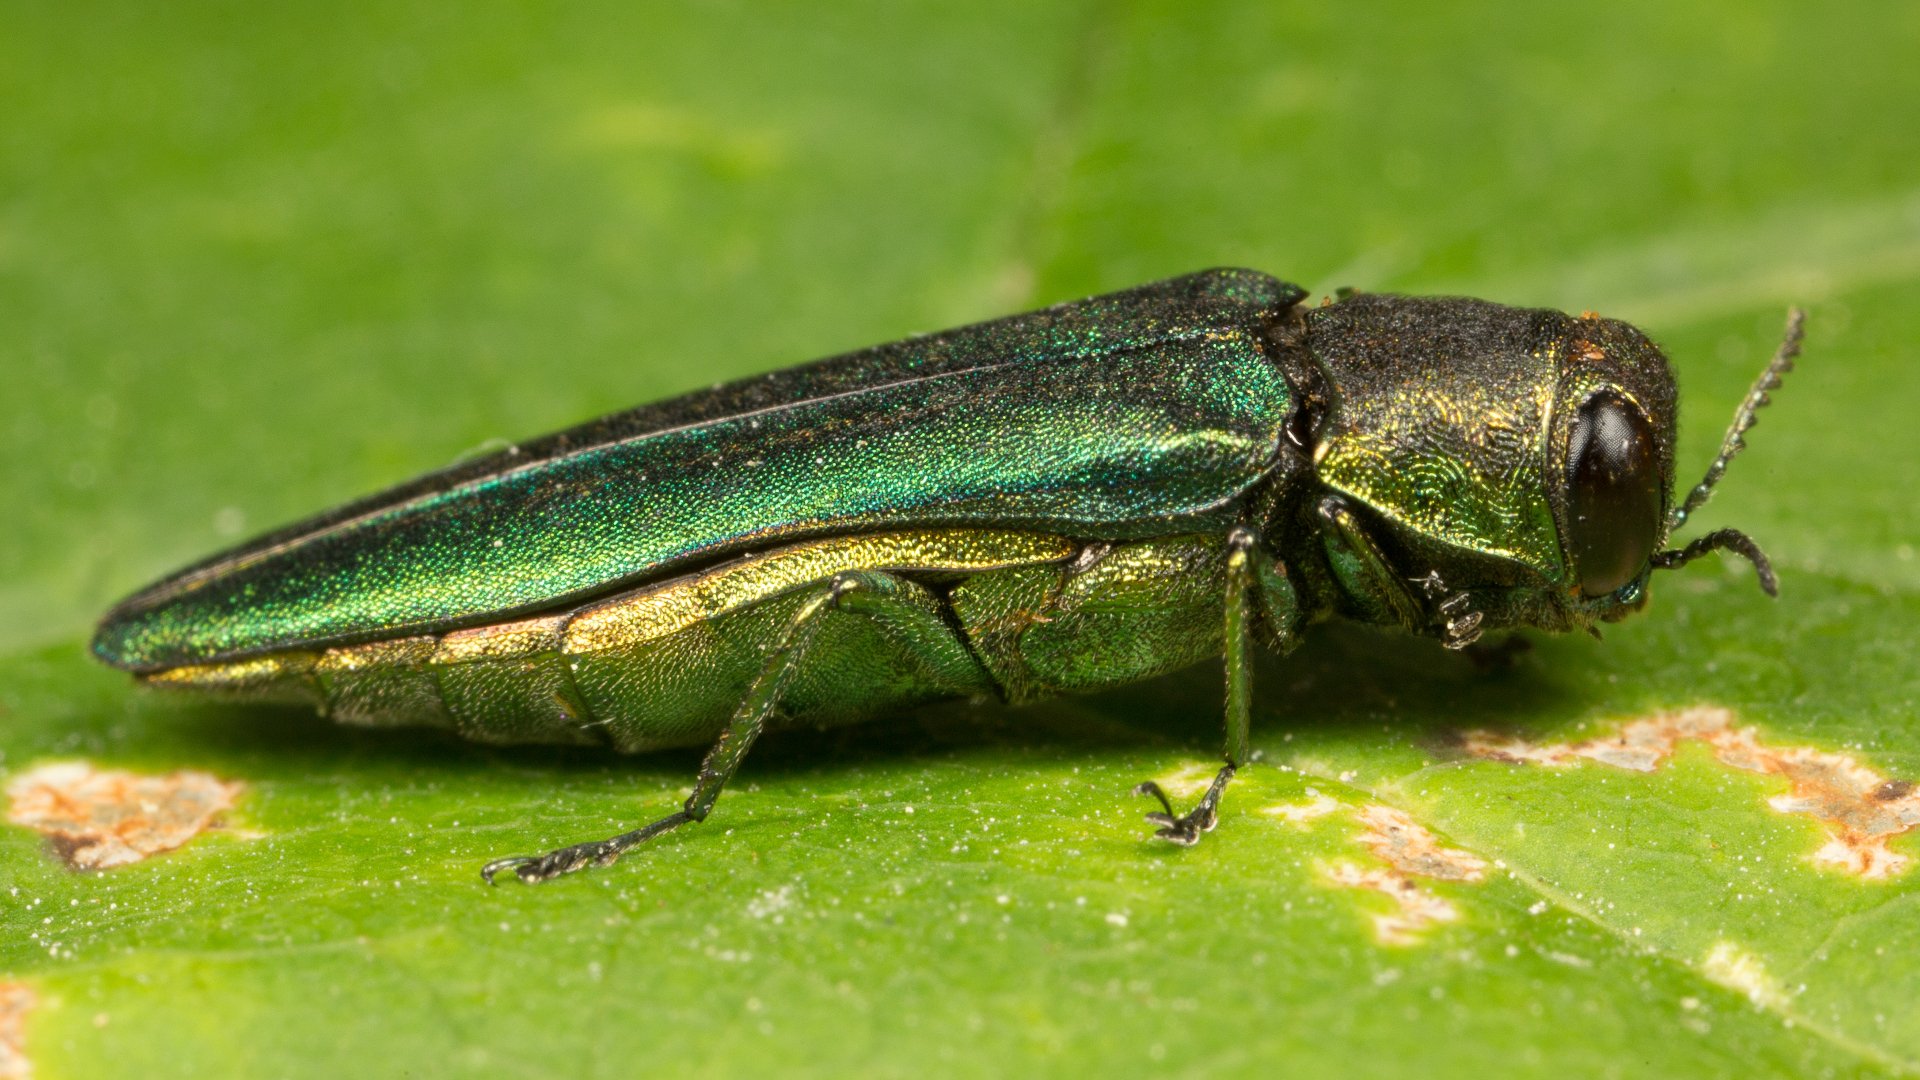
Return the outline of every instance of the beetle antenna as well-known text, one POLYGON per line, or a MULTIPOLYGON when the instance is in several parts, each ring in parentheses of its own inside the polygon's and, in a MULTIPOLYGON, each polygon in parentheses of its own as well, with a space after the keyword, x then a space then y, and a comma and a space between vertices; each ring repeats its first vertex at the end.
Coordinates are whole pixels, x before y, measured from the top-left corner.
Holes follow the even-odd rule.
POLYGON ((1650 561, 1655 569, 1677 569, 1709 552, 1722 549, 1731 551, 1748 559, 1754 566, 1762 589, 1771 597, 1778 597, 1777 578, 1769 560, 1752 539, 1736 529, 1729 528, 1715 531, 1694 540, 1681 549, 1657 552, 1650 561))
POLYGON ((1793 362, 1800 352, 1806 311, 1797 307, 1790 310, 1784 336, 1773 358, 1752 386, 1738 409, 1722 443, 1719 454, 1710 466, 1701 482, 1694 487, 1683 504, 1671 513, 1668 523, 1668 536, 1681 528, 1692 513, 1708 500, 1715 486, 1724 474, 1730 461, 1745 447, 1743 436, 1755 424, 1757 411, 1770 402, 1770 392, 1781 387, 1783 375, 1793 368, 1793 362))

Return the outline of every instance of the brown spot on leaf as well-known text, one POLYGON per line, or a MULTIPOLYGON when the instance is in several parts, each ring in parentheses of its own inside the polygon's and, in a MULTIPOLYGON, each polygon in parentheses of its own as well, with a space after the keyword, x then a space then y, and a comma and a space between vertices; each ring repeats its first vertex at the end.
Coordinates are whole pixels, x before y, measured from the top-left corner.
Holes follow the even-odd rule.
POLYGON ((1720 762, 1733 768, 1779 776, 1789 782, 1790 792, 1770 798, 1768 804, 1780 812, 1810 815, 1822 824, 1829 839, 1812 857, 1816 863, 1872 879, 1891 877, 1906 870, 1911 860, 1890 850, 1889 841, 1920 824, 1920 795, 1911 781, 1889 778, 1847 755, 1804 746, 1777 746, 1761 742, 1755 727, 1736 728, 1730 709, 1702 706, 1634 721, 1610 737, 1569 744, 1536 745, 1483 732, 1467 733, 1462 744, 1466 753, 1487 759, 1561 766, 1584 758, 1616 767, 1649 772, 1659 767, 1682 741, 1692 740, 1707 744, 1720 762))
POLYGON ((1358 839, 1387 866, 1364 868, 1351 863, 1337 863, 1325 869, 1326 877, 1336 885, 1376 891, 1394 900, 1398 910, 1374 916, 1375 935, 1383 944, 1406 945, 1417 943, 1424 931, 1435 924, 1457 921, 1460 912, 1451 902, 1419 884, 1416 877, 1472 883, 1484 880, 1486 862, 1466 851, 1442 846, 1437 837, 1402 811, 1377 803, 1358 808, 1354 815, 1364 828, 1358 839))
POLYGON ((1356 816, 1365 829, 1359 839, 1378 857, 1404 874, 1454 881, 1478 882, 1484 879, 1485 861, 1466 851, 1441 846, 1437 837, 1400 810, 1377 804, 1361 807, 1356 816))
POLYGON ((25 1053, 24 1030, 26 1017, 35 1004, 36 998, 32 990, 24 985, 0 982, 0 1080, 25 1080, 32 1075, 31 1063, 25 1053))
POLYGON ((232 806, 241 786, 198 771, 182 771, 162 776, 145 776, 125 771, 99 770, 86 763, 58 763, 39 767, 13 779, 6 788, 10 801, 9 821, 33 828, 48 836, 56 852, 74 869, 94 870, 141 861, 151 855, 176 848, 217 823, 221 814, 232 806))
POLYGON ((1383 945, 1411 945, 1419 942, 1424 931, 1436 924, 1456 921, 1459 917, 1458 909, 1448 900, 1424 888, 1403 874, 1387 868, 1362 868, 1350 863, 1338 863, 1326 868, 1326 876, 1332 883, 1346 887, 1367 889, 1384 894, 1396 902, 1398 910, 1373 916, 1376 937, 1383 945))
POLYGON ((1900 780, 1888 780, 1874 790, 1872 797, 1880 801, 1892 801, 1902 798, 1911 792, 1914 787, 1912 781, 1900 780))

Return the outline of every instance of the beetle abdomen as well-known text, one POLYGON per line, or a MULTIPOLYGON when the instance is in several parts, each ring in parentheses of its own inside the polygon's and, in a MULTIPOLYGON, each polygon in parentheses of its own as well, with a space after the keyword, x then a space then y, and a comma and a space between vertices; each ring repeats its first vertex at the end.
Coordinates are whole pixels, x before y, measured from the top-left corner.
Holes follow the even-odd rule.
MULTIPOLYGON (((565 612, 474 628, 324 649, 288 650, 240 660, 169 668, 142 676, 147 684, 260 701, 312 704, 342 723, 370 726, 436 726, 485 742, 607 744, 624 751, 706 743, 724 726, 764 661, 764 645, 778 637, 813 590, 843 571, 883 568, 910 574, 953 575, 1062 563, 1079 549, 1060 536, 996 530, 932 530, 823 540, 788 546, 565 612)), ((995 693, 996 686, 948 624, 944 600, 904 577, 896 581, 886 619, 835 613, 820 629, 813 654, 791 687, 784 711, 795 723, 816 726, 855 722, 876 713, 937 698, 995 693)))

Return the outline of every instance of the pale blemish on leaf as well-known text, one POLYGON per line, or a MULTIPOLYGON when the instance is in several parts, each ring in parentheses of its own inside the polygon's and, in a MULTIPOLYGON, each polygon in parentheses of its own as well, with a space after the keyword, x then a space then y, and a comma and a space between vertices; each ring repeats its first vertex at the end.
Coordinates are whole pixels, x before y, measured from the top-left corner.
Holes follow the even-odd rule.
POLYGON ((0 1080, 27 1080, 32 1074, 32 1067, 25 1050, 24 1031, 26 1018, 36 1003, 36 996, 28 986, 12 983, 0 983, 0 1080))
POLYGON ((1742 994, 1757 1006, 1778 1010, 1786 1004, 1788 995, 1776 979, 1769 974, 1759 958, 1731 942, 1722 941, 1714 944, 1700 964, 1702 972, 1714 982, 1742 994))
POLYGON ((1314 793, 1306 803, 1276 804, 1262 808, 1262 813, 1286 822, 1303 827, 1318 819, 1329 815, 1343 808, 1343 804, 1323 794, 1314 793))
POLYGON ((1329 865, 1324 872, 1328 880, 1340 886, 1367 889, 1390 897, 1398 910, 1373 916, 1376 937, 1385 945, 1410 945, 1419 942, 1424 932, 1435 924, 1456 922, 1460 916, 1455 904, 1421 885, 1416 878, 1476 883, 1485 879, 1486 862, 1468 851, 1442 846, 1437 837, 1401 810, 1374 803, 1357 808, 1353 814, 1364 829, 1358 838, 1385 866, 1368 868, 1345 862, 1329 865))
POLYGON ((1208 789, 1221 767, 1217 762, 1191 762, 1154 778, 1154 782, 1171 796, 1178 798, 1196 798, 1208 789))
POLYGON ((1783 777, 1792 785, 1788 793, 1768 798, 1768 805, 1781 812, 1810 815, 1822 824, 1829 839, 1810 857, 1816 863, 1870 879, 1884 879, 1904 872, 1912 860, 1891 850, 1888 842, 1920 825, 1920 793, 1912 782, 1890 778, 1846 755, 1804 746, 1763 744, 1754 727, 1736 728, 1730 709, 1702 706, 1634 721, 1610 737, 1569 744, 1536 745, 1483 732, 1468 733, 1463 744, 1469 754, 1487 759, 1560 766, 1586 759, 1621 768, 1651 772, 1671 756, 1680 742, 1694 740, 1708 745, 1721 763, 1738 769, 1783 777))
POLYGON ((99 770, 84 761, 44 765, 14 778, 7 786, 10 822, 34 829, 49 837, 56 852, 74 869, 95 870, 137 862, 157 853, 177 848, 212 826, 232 805, 242 786, 190 769, 160 776, 147 776, 125 771, 99 770))

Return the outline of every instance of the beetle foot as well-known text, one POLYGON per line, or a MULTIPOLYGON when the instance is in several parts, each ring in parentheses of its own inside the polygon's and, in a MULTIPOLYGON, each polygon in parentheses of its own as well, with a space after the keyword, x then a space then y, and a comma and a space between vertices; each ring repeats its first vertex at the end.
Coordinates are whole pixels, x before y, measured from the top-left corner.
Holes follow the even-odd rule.
POLYGON ((1437 607, 1444 622, 1441 641, 1444 647, 1454 650, 1466 649, 1481 637, 1483 616, 1481 612, 1472 609, 1470 595, 1464 591, 1450 596, 1437 607))
POLYGON ((494 860, 483 866, 480 873, 486 883, 492 885, 497 874, 510 869, 522 883, 535 884, 593 865, 610 865, 629 849, 653 837, 696 819, 691 813, 683 810, 639 829, 604 840, 583 843, 559 849, 540 856, 514 856, 494 860))
POLYGON ((535 884, 592 865, 608 865, 616 861, 622 852, 633 845, 621 843, 625 836, 601 841, 585 843, 553 851, 541 856, 514 856, 493 860, 482 868, 481 875, 488 884, 493 884, 495 875, 509 868, 522 883, 535 884))
POLYGON ((599 845, 580 845, 557 850, 541 856, 521 856, 505 857, 488 862, 481 870, 481 876, 489 885, 494 884, 495 875, 510 869, 522 883, 533 884, 565 874, 597 860, 597 856, 579 850, 583 847, 591 847, 599 845))
POLYGON ((1185 815, 1176 815, 1164 789, 1152 780, 1142 782, 1133 789, 1133 794, 1154 797, 1164 810, 1145 815, 1148 821, 1158 826, 1154 836, 1182 846, 1193 846, 1206 833, 1212 831, 1218 820, 1218 803, 1227 783, 1235 773, 1235 766, 1230 764, 1223 767, 1194 809, 1185 815))
POLYGON ((1436 610, 1440 627, 1440 641, 1445 648, 1457 650, 1466 648, 1478 640, 1482 632, 1483 614, 1472 608, 1470 594, 1464 591, 1450 592, 1446 583, 1437 570, 1430 570, 1425 576, 1409 579, 1428 599, 1437 601, 1436 610))

